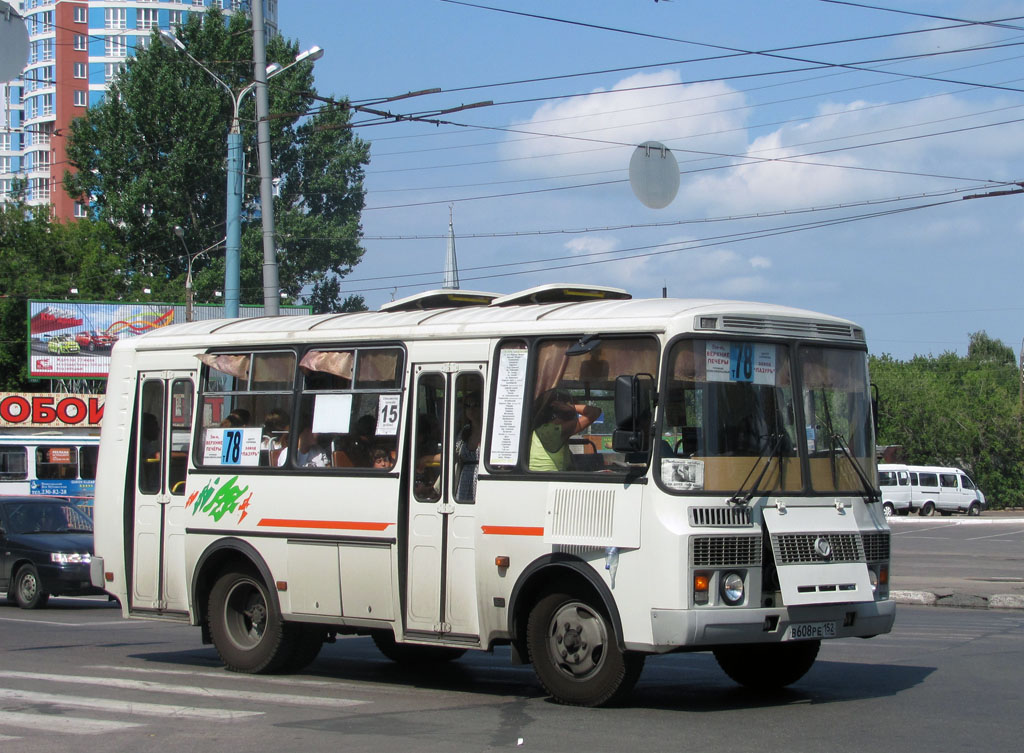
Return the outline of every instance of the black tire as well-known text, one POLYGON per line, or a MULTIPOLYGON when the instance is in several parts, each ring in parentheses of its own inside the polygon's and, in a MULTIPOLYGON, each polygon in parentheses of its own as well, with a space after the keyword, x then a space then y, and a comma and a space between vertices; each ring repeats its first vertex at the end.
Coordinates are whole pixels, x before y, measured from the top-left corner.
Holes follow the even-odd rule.
POLYGON ((896 513, 894 505, 890 502, 884 502, 882 506, 883 513, 886 518, 893 517, 896 513))
POLYGON ((286 673, 300 672, 316 659, 325 641, 326 631, 323 627, 311 624, 286 624, 286 629, 292 633, 291 641, 292 649, 290 654, 281 666, 279 671, 286 673))
POLYGON ((757 644, 721 647, 713 651, 719 665, 732 680, 745 687, 761 691, 778 689, 790 685, 803 677, 812 666, 820 648, 820 640, 769 644, 757 644))
POLYGON ((981 508, 979 502, 974 502, 968 507, 967 514, 969 516, 980 516, 981 512, 981 508))
POLYGON ((210 633, 214 644, 226 668, 232 671, 244 673, 272 673, 283 667, 293 654, 295 634, 282 620, 277 602, 260 577, 250 570, 226 570, 219 576, 210 593, 208 612, 210 633))
POLYGON ((392 631, 373 631, 372 638, 379 651, 387 658, 398 663, 407 665, 434 664, 456 660, 466 653, 464 649, 440 646, 405 644, 396 642, 392 631))
POLYGON ((44 589, 36 567, 30 563, 20 567, 13 581, 12 589, 16 603, 21 609, 34 609, 46 607, 50 596, 44 589))
POLYGON ((641 654, 624 653, 619 649, 612 623, 602 608, 592 604, 590 599, 563 593, 554 593, 541 598, 530 612, 527 625, 527 648, 537 677, 554 700, 562 704, 592 707, 620 702, 632 689, 642 672, 645 657, 641 654))
POLYGON ((926 517, 932 516, 935 511, 935 507, 933 502, 929 501, 923 504, 919 512, 919 516, 926 517))

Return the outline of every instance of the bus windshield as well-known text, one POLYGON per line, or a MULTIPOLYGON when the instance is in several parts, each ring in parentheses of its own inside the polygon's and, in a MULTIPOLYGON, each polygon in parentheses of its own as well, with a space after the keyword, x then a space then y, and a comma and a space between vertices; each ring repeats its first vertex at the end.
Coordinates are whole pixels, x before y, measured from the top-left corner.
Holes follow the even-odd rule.
POLYGON ((694 339, 677 342, 670 355, 659 456, 662 485, 674 491, 713 491, 722 493, 800 491, 861 493, 865 489, 851 463, 858 462, 867 475, 873 450, 865 352, 802 345, 797 350, 784 343, 694 339), (804 467, 800 454, 806 454, 810 462, 804 467))

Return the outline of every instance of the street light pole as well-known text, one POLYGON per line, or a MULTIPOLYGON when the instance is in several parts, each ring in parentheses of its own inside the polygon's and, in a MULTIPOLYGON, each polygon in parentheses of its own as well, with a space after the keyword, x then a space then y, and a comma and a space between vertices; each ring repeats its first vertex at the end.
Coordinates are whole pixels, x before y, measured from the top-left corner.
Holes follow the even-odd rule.
POLYGON ((182 226, 174 226, 174 234, 179 238, 183 246, 185 252, 187 263, 187 271, 185 287, 186 291, 186 322, 193 322, 193 296, 192 273, 192 258, 184 239, 184 232, 182 226))
MULTIPOLYGON (((258 82, 254 81, 244 87, 236 94, 228 84, 187 51, 183 43, 168 30, 160 30, 160 39, 167 45, 177 49, 214 79, 228 94, 233 104, 233 115, 227 139, 227 169, 225 283, 224 287, 225 317, 236 319, 239 315, 240 283, 240 225, 243 185, 243 161, 239 114, 241 103, 246 94, 254 90, 258 82)), ((293 62, 283 67, 275 63, 263 66, 265 73, 263 83, 291 67, 305 60, 315 61, 323 56, 323 50, 317 46, 298 54, 293 62)), ((267 146, 269 155, 269 135, 267 146)), ((265 123, 265 117, 260 122, 265 123)))

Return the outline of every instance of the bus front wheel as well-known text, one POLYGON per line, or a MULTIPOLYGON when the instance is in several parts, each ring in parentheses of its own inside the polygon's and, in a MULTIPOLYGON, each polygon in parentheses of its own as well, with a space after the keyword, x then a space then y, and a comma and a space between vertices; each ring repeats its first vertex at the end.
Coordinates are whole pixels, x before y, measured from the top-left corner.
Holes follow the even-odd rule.
POLYGON ((583 598, 561 593, 553 593, 539 600, 530 613, 527 626, 527 642, 530 659, 540 682, 556 701, 567 705, 598 706, 617 702, 630 692, 643 670, 644 655, 621 652, 617 644, 612 625, 604 611, 583 598))
POLYGON ((232 671, 246 673, 269 673, 281 668, 293 653, 292 636, 281 617, 276 601, 259 576, 247 570, 226 570, 217 580, 210 593, 208 614, 210 631, 213 642, 226 668, 232 671))
POLYGON ((922 506, 919 512, 919 516, 926 517, 932 516, 935 511, 935 506, 933 502, 927 500, 922 506))
POLYGON ((787 686, 802 678, 813 665, 820 647, 820 641, 812 640, 772 644, 758 644, 726 646, 715 649, 714 655, 719 665, 731 679, 743 686, 757 690, 773 690, 787 686))

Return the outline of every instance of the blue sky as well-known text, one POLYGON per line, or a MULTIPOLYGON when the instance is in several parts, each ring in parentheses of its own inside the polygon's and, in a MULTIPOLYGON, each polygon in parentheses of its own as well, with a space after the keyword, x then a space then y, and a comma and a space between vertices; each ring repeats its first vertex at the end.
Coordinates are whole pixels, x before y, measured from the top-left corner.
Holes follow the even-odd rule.
POLYGON ((872 352, 902 358, 951 350, 965 354, 969 333, 983 330, 1017 350, 1024 335, 1020 294, 1024 194, 973 199, 1024 179, 1024 2, 883 0, 861 4, 800 0, 765 2, 483 0, 474 5, 433 0, 281 0, 278 25, 286 37, 327 50, 315 67, 318 92, 364 104, 413 91, 440 87, 443 92, 374 106, 398 114, 425 114, 487 100, 495 104, 437 117, 452 124, 390 122, 356 129, 372 145, 363 222, 365 255, 343 287, 364 295, 369 307, 441 285, 450 209, 454 216, 462 288, 505 293, 548 282, 575 281, 624 287, 635 296, 736 298, 804 307, 853 319, 865 327, 872 352), (627 170, 635 146, 653 139, 671 148, 681 170, 679 195, 664 209, 648 209, 631 193, 627 170))

